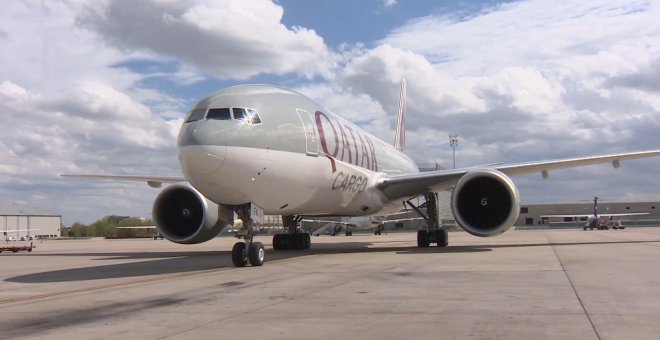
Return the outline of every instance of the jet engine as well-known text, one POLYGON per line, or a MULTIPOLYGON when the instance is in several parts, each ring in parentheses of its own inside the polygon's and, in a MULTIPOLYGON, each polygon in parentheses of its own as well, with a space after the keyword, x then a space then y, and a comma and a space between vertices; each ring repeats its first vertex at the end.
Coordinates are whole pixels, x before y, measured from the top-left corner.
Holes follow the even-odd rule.
POLYGON ((452 194, 451 205, 456 222, 468 232, 476 236, 485 237, 499 235, 511 227, 519 215, 519 194, 514 184, 508 176, 501 172, 493 169, 480 169, 471 171, 462 176, 456 185, 452 194))
POLYGON ((153 206, 152 215, 161 235, 173 242, 184 244, 193 244, 205 242, 217 236, 225 226, 232 223, 233 213, 230 208, 221 206, 209 200, 191 186, 180 184, 173 184, 163 189, 156 198, 153 206), (220 218, 225 215, 231 216, 229 221, 225 218, 220 218))

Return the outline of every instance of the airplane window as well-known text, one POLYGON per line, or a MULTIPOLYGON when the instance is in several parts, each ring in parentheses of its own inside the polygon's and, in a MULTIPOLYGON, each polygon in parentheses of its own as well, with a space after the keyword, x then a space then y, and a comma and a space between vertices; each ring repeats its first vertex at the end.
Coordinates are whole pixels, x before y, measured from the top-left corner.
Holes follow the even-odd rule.
POLYGON ((252 109, 238 108, 233 108, 233 113, 234 119, 240 120, 245 123, 251 125, 261 124, 261 120, 256 110, 252 109))
POLYGON ((252 124, 261 124, 261 121, 259 116, 256 110, 247 108, 247 113, 248 119, 250 119, 252 124))
POLYGON ((206 112, 206 108, 199 108, 201 109, 196 109, 192 111, 188 117, 185 122, 187 123, 203 119, 204 115, 206 112))
POLYGON ((241 108, 233 108, 233 111, 234 119, 244 119, 245 117, 245 109, 241 108))
POLYGON ((210 109, 208 113, 206 118, 208 119, 225 120, 230 120, 231 116, 229 108, 216 108, 214 109, 210 109))

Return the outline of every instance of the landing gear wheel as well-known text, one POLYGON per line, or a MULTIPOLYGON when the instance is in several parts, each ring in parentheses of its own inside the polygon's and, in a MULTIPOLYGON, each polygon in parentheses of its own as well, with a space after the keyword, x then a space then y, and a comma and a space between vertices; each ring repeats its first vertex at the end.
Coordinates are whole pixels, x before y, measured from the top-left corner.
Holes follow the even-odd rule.
POLYGON ((248 259, 244 256, 245 247, 246 247, 245 243, 241 242, 238 242, 234 244, 232 251, 232 261, 235 267, 244 267, 247 263, 248 259))
POLYGON ((310 234, 306 233, 305 232, 304 242, 305 244, 304 249, 310 249, 311 245, 311 239, 310 234))
POLYGON ((264 261, 265 255, 265 251, 262 243, 260 242, 253 242, 250 246, 248 250, 248 257, 249 261, 252 266, 262 266, 264 261))
POLYGON ((439 247, 444 247, 448 245, 448 237, 447 230, 443 229, 440 229, 435 231, 436 235, 436 240, 438 248, 439 247))
POLYGON ((352 231, 346 231, 345 234, 347 236, 352 236, 352 231))
POLYGON ((288 249, 295 249, 300 250, 305 249, 309 249, 311 245, 311 239, 309 233, 297 233, 292 235, 291 234, 292 240, 293 240, 291 245, 288 249))
POLYGON ((427 247, 431 244, 430 243, 427 230, 419 230, 417 234, 417 241, 418 247, 427 247))
POLYGON ((275 234, 273 237, 273 250, 279 250, 310 249, 311 245, 311 238, 309 233, 296 233, 294 234, 275 234))
POLYGON ((272 245, 274 250, 278 250, 282 249, 281 244, 281 234, 277 234, 273 235, 272 245))

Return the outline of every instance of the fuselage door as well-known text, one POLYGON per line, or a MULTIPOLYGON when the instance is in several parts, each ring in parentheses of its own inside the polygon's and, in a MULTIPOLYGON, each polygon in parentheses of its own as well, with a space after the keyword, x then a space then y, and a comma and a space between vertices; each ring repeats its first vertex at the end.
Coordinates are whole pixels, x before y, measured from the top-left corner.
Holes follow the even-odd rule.
POLYGON ((318 156, 318 152, 319 146, 317 133, 314 124, 311 114, 307 110, 297 109, 296 110, 301 120, 304 129, 306 144, 306 154, 309 156, 318 156))

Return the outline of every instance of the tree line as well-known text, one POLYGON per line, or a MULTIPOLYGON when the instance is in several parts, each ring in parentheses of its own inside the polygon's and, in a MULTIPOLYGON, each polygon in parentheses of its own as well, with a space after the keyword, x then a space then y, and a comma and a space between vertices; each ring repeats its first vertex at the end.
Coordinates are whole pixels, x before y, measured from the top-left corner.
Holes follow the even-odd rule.
POLYGON ((118 227, 127 227, 154 226, 154 222, 150 219, 145 219, 133 217, 126 217, 112 215, 103 217, 103 218, 91 224, 87 225, 80 222, 75 222, 69 227, 63 227, 62 234, 63 237, 94 237, 117 238, 128 238, 151 237, 156 233, 156 229, 123 229, 118 227))

